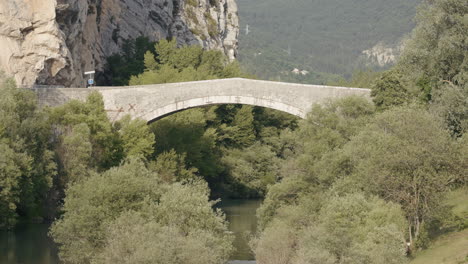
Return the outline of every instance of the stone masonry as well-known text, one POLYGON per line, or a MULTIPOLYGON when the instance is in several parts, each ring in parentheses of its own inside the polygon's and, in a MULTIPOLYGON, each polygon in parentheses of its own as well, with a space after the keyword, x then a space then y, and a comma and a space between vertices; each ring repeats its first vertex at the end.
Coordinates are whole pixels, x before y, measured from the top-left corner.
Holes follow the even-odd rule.
POLYGON ((89 89, 83 88, 39 88, 33 89, 38 95, 39 104, 43 106, 55 106, 63 104, 73 99, 84 100, 91 92, 96 91, 102 94, 106 110, 110 119, 116 121, 128 114, 133 118, 140 118, 150 122, 175 112, 190 108, 216 104, 244 104, 271 108, 292 114, 304 119, 314 103, 320 103, 332 98, 338 98, 353 95, 363 96, 370 99, 370 90, 368 89, 299 84, 254 80, 238 78, 153 85, 118 87, 102 87, 89 89))

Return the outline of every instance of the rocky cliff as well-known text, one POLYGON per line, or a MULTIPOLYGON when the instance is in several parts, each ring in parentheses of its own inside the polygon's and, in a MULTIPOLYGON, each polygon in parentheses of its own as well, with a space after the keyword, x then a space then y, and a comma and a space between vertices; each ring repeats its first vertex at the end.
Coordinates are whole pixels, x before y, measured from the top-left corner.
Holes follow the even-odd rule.
POLYGON ((238 25, 237 5, 234 0, 0 0, 0 70, 14 76, 19 86, 30 86, 34 84, 62 85, 79 87, 84 85, 83 72, 91 70, 102 71, 106 57, 120 51, 125 39, 147 36, 153 41, 170 37, 175 37, 180 45, 200 44, 206 48, 222 50, 233 60, 236 56, 237 49, 238 25))
POLYGON ((387 45, 384 43, 380 42, 373 47, 362 52, 366 59, 367 66, 371 67, 376 66, 382 67, 389 66, 395 64, 397 60, 404 48, 402 40, 401 43, 397 45, 387 45))

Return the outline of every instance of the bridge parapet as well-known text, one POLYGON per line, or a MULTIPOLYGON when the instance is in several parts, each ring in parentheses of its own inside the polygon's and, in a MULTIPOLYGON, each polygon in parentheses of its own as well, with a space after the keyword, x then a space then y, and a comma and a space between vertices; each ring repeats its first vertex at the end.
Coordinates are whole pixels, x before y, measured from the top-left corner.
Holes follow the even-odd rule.
POLYGON ((65 103, 72 99, 83 100, 93 91, 98 91, 103 95, 104 103, 110 119, 117 120, 127 114, 135 118, 141 118, 150 122, 177 111, 195 107, 217 104, 245 104, 266 107, 290 113, 303 118, 314 103, 320 103, 330 98, 337 98, 352 95, 359 95, 370 99, 370 90, 366 89, 315 85, 309 85, 233 78, 229 79, 212 80, 191 82, 121 87, 77 88, 63 88, 59 89, 49 88, 39 88, 33 89, 38 95, 38 100, 41 105, 57 106, 65 103))
POLYGON ((46 87, 48 88, 35 88, 29 89, 36 93, 38 100, 38 104, 41 106, 57 106, 62 105, 66 103, 71 100, 76 100, 85 101, 87 97, 92 91, 92 89, 80 88, 52 88, 46 87))

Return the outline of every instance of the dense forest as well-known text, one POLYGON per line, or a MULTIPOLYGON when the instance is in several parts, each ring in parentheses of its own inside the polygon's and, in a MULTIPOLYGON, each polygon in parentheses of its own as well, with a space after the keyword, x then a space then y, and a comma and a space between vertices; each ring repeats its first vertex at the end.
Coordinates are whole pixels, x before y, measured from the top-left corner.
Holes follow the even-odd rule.
POLYGON ((344 77, 348 78, 356 71, 369 68, 374 69, 383 68, 365 56, 361 53, 381 43, 386 47, 394 48, 396 55, 401 42, 414 26, 413 20, 419 0, 394 0, 390 1, 380 0, 376 1, 356 0, 343 1, 335 0, 294 0, 290 1, 272 0, 238 0, 241 31, 240 35, 239 58, 241 65, 261 79, 267 79, 308 83, 323 84, 344 77), (290 73, 295 68, 309 71, 308 75, 290 73))
MULTIPOLYGON (((17 88, 8 76, 0 75, 0 228, 11 229, 20 221, 53 221, 50 234, 59 247, 60 260, 66 263, 225 263, 233 250, 233 236, 228 230, 225 215, 214 206, 218 197, 265 198, 258 212, 258 233, 251 236, 251 246, 258 264, 338 263, 407 263, 418 250, 426 248, 441 234, 465 230, 468 226, 468 211, 446 201, 452 194, 467 193, 468 169, 468 60, 466 37, 468 7, 465 0, 432 0, 424 3, 419 10, 416 25, 398 63, 386 71, 378 73, 370 71, 357 73, 349 80, 335 80, 342 85, 371 88, 372 101, 361 97, 349 97, 314 106, 304 120, 277 111, 245 105, 219 105, 186 110, 148 124, 142 120, 126 117, 114 123, 108 120, 100 93, 92 93, 85 102, 75 101, 53 108, 38 108, 34 92, 17 88)), ((132 85, 246 76, 237 62, 228 62, 220 51, 205 51, 199 46, 177 47, 175 40, 163 40, 154 44, 141 38, 128 41, 128 50, 109 59, 109 68, 129 66, 124 75, 106 81, 132 85)))
MULTIPOLYGON (((468 211, 452 210, 453 206, 445 200, 452 190, 466 190, 468 165, 468 144, 467 140, 468 116, 467 50, 466 35, 468 28, 464 20, 468 13, 466 1, 426 1, 418 11, 417 24, 397 65, 383 74, 361 73, 351 80, 347 85, 372 87, 373 105, 357 98, 350 98, 315 107, 292 135, 281 135, 292 140, 289 145, 290 155, 282 163, 284 174, 280 176, 282 180, 270 188, 258 213, 261 231, 252 242, 257 261, 263 263, 403 263, 409 260, 403 256, 427 247, 435 238, 443 233, 467 228, 468 211)), ((454 263, 466 261, 466 256, 461 255, 454 263)))

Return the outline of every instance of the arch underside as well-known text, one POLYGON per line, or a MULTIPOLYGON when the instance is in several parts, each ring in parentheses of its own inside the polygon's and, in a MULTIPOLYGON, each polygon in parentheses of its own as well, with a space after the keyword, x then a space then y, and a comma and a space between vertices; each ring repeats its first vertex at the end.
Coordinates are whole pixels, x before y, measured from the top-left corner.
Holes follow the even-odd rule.
POLYGON ((299 117, 304 118, 307 112, 305 109, 286 104, 278 100, 263 98, 258 98, 246 96, 210 96, 208 97, 202 97, 174 102, 147 112, 135 116, 133 117, 143 119, 149 122, 153 122, 169 115, 173 113, 192 108, 212 105, 227 104, 243 104, 268 108, 277 110, 291 114, 299 117))

